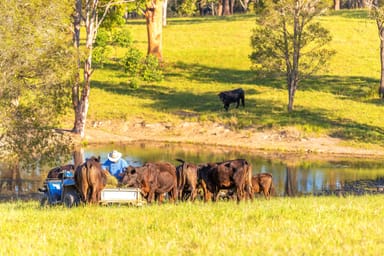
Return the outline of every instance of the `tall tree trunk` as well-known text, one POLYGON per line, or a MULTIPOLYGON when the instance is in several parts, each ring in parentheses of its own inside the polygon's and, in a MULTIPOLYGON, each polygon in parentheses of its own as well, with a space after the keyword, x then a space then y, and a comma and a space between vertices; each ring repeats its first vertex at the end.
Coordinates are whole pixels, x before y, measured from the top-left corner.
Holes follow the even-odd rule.
POLYGON ((297 171, 295 166, 293 166, 287 165, 286 170, 286 175, 285 186, 284 191, 287 196, 293 196, 296 194, 297 188, 295 183, 296 179, 296 173, 297 171))
POLYGON ((230 11, 230 0, 223 0, 223 6, 224 4, 223 9, 224 7, 223 11, 223 15, 226 16, 231 14, 230 11))
POLYGON ((381 73, 380 84, 378 92, 379 92, 379 97, 382 99, 384 99, 384 25, 382 21, 377 20, 377 24, 379 32, 380 44, 380 57, 381 69, 381 73))
POLYGON ((162 13, 163 17, 162 20, 162 24, 164 28, 167 24, 167 6, 168 0, 164 0, 163 2, 162 13))
POLYGON ((73 44, 76 50, 76 64, 77 68, 74 79, 74 83, 72 87, 72 103, 75 115, 74 125, 72 131, 77 134, 81 134, 81 124, 79 114, 79 110, 78 110, 80 102, 80 73, 81 66, 80 55, 80 38, 81 20, 82 4, 82 0, 76 0, 75 5, 75 12, 73 16, 73 24, 74 28, 73 39, 73 44))
POLYGON ((156 56, 158 58, 159 62, 163 62, 162 47, 162 9, 163 5, 161 0, 153 0, 152 2, 148 2, 146 8, 145 13, 147 28, 148 45, 148 49, 147 54, 156 56))
POLYGON ((291 77, 287 79, 291 81, 288 81, 288 112, 291 112, 293 109, 294 102, 294 98, 297 86, 294 80, 295 79, 291 77))
POLYGON ((334 10, 340 10, 340 0, 334 0, 334 10))
POLYGON ((218 3, 217 12, 217 16, 222 16, 223 14, 223 1, 225 0, 219 0, 218 3))
MULTIPOLYGON (((86 122, 87 114, 89 106, 89 98, 91 82, 92 68, 92 58, 93 44, 96 36, 97 28, 97 12, 98 0, 89 0, 91 1, 86 1, 85 12, 86 45, 87 51, 86 50, 87 57, 84 63, 84 71, 81 94, 80 96, 80 81, 75 82, 76 85, 72 89, 73 95, 72 99, 75 112, 75 120, 74 125, 73 132, 81 135, 79 136, 84 137, 86 122)), ((76 0, 76 13, 75 18, 78 14, 81 20, 82 9, 81 0, 76 0)), ((77 24, 78 20, 74 19, 75 33, 75 37, 78 41, 80 36, 76 36, 76 33, 80 34, 80 30, 76 28, 81 23, 77 24)), ((75 47, 79 48, 79 41, 75 42, 75 47)))

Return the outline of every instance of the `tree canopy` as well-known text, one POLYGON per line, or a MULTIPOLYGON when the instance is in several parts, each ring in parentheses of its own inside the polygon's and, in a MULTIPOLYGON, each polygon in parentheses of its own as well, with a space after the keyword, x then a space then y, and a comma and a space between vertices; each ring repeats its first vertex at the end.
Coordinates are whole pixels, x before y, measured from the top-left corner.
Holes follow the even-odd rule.
POLYGON ((0 108, 0 157, 5 157, 26 164, 30 164, 35 162, 54 159, 68 151, 69 142, 59 133, 55 130, 59 122, 58 118, 70 104, 70 83, 73 73, 73 61, 71 47, 70 17, 72 10, 70 0, 61 0, 45 1, 41 0, 25 1, 10 0, 0 2, 1 13, 0 18, 0 108))
POLYGON ((251 39, 253 50, 250 56, 254 69, 260 74, 272 73, 279 74, 283 74, 286 76, 289 95, 288 111, 292 111, 294 95, 300 81, 315 72, 324 67, 329 58, 333 55, 334 51, 327 49, 327 43, 331 41, 331 37, 330 32, 321 26, 314 18, 320 15, 326 10, 323 1, 317 0, 281 0, 277 1, 273 0, 260 0, 256 9, 257 18, 256 21, 257 25, 253 32, 251 39))

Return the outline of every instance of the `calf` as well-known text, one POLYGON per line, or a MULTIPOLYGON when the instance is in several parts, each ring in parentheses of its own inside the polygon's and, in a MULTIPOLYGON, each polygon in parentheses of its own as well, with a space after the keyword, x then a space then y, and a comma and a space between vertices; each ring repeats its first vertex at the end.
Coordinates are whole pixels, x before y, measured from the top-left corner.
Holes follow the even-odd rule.
POLYGON ((230 91, 224 91, 219 93, 218 95, 220 99, 224 105, 225 110, 228 111, 229 107, 231 103, 237 103, 236 108, 238 108, 240 104, 240 100, 243 107, 245 106, 245 94, 243 89, 242 88, 238 88, 230 91))
POLYGON ((267 200, 271 199, 270 198, 271 193, 273 190, 274 189, 273 184, 272 174, 268 173, 260 173, 252 177, 252 187, 253 193, 259 193, 263 192, 264 195, 267 200))
POLYGON ((176 167, 177 180, 178 188, 178 199, 181 200, 188 199, 188 196, 191 201, 194 201, 197 195, 197 182, 198 176, 197 172, 198 168, 196 164, 186 163, 184 160, 180 159, 175 159, 178 161, 182 163, 182 164, 176 167))

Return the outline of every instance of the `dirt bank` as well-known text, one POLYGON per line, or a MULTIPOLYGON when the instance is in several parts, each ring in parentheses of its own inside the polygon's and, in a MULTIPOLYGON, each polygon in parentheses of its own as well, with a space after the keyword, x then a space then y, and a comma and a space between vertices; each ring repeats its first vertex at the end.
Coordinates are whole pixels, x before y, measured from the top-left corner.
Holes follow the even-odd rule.
POLYGON ((162 142, 172 142, 194 144, 201 144, 213 146, 228 147, 232 149, 252 150, 257 151, 287 153, 295 153, 320 156, 325 155, 360 157, 370 157, 375 158, 384 156, 384 148, 377 146, 347 146, 344 140, 327 136, 315 137, 306 137, 298 131, 293 128, 281 130, 274 130, 260 131, 253 129, 233 130, 220 124, 207 122, 203 123, 191 122, 183 122, 179 124, 161 123, 146 123, 141 120, 136 120, 132 122, 117 122, 113 121, 99 122, 94 122, 89 125, 86 130, 86 135, 84 139, 88 144, 111 143, 127 143, 139 141, 162 142))

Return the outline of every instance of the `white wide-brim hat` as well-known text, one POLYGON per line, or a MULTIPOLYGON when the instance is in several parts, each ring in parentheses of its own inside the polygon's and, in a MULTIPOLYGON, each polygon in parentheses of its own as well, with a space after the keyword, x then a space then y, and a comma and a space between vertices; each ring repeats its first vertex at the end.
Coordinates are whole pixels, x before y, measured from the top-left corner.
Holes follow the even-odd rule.
POLYGON ((123 154, 117 151, 117 150, 113 150, 112 152, 108 154, 108 159, 113 162, 117 162, 121 157, 122 155, 123 154))

